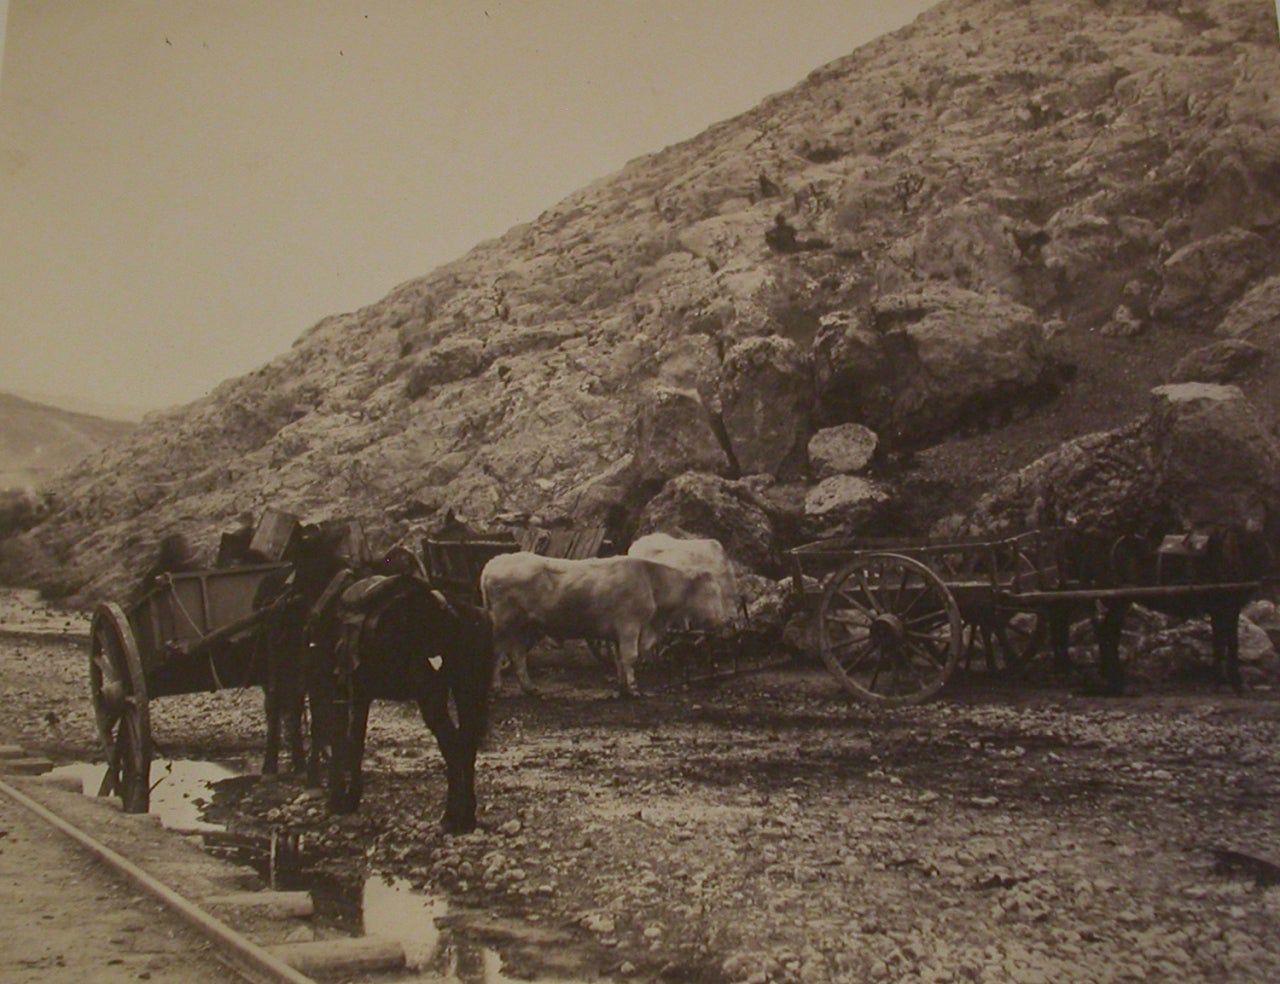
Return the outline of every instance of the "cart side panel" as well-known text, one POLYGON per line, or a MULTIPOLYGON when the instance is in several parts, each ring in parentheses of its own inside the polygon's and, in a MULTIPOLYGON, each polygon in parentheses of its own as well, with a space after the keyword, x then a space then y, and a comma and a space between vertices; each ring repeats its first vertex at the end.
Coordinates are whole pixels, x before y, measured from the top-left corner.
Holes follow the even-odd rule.
POLYGON ((474 539, 461 541, 426 538, 423 542, 423 550, 430 584, 450 597, 458 598, 471 603, 479 603, 479 580, 482 569, 489 560, 500 554, 519 551, 522 547, 514 538, 507 540, 482 540, 474 539))
MULTIPOLYGON (((271 564, 171 574, 129 611, 128 619, 137 639, 145 673, 149 681, 156 675, 160 679, 184 677, 181 668, 168 665, 197 658, 186 654, 211 632, 253 613, 255 597, 263 580, 272 573, 285 569, 289 565, 271 564)), ((156 691, 156 696, 206 688, 202 683, 182 690, 162 689, 156 691)), ((206 655, 198 662, 208 664, 206 655)))

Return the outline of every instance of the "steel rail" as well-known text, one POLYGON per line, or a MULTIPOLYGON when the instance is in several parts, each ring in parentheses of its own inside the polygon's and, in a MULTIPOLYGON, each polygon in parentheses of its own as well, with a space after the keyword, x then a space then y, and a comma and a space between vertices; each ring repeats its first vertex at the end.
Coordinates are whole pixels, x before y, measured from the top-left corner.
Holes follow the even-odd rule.
POLYGON ((48 824, 61 832, 178 915, 197 931, 217 945, 242 975, 251 980, 272 984, 316 984, 313 979, 301 973, 176 892, 140 867, 6 782, 0 779, 0 791, 48 824))

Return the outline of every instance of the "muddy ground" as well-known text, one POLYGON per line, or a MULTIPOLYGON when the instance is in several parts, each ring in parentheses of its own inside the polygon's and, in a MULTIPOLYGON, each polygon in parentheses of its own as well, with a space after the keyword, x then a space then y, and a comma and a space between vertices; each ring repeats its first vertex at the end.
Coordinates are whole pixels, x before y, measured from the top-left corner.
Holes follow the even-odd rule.
MULTIPOLYGON (((1280 694, 1257 688, 1240 697, 1218 689, 1207 676, 1141 683, 1119 699, 1073 696, 1033 664, 1026 679, 1008 683, 975 672, 929 706, 882 712, 850 704, 820 667, 793 665, 715 683, 687 685, 672 666, 651 667, 641 678, 656 694, 639 702, 610 699, 605 678, 585 653, 548 649, 532 667, 546 697, 500 696, 479 765, 481 831, 457 838, 439 833, 443 770, 425 729, 408 707, 375 705, 364 804, 359 816, 334 820, 299 779, 233 779, 220 784, 208 814, 242 833, 302 832, 301 863, 311 875, 356 888, 373 871, 443 894, 482 933, 490 920, 512 975, 716 981, 1280 981, 1280 889, 1272 862, 1280 862, 1280 694)), ((64 760, 96 754, 87 696, 86 642, 63 634, 26 635, 0 632, 0 736, 64 760)), ((165 755, 252 761, 262 747, 258 694, 230 691, 153 700, 154 735, 165 755)))

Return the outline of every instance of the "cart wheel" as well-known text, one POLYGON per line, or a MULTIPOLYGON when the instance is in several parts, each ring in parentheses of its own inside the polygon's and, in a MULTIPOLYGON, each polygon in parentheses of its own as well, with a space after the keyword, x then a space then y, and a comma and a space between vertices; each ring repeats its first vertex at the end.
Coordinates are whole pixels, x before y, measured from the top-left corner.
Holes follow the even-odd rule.
POLYGON ((914 704, 929 699, 944 685, 958 661, 962 648, 962 628, 959 608, 945 583, 929 568, 915 559, 890 553, 864 554, 827 580, 819 608, 819 628, 823 661, 845 689, 861 700, 889 705, 914 704))
POLYGON ((1024 612, 996 613, 989 617, 965 625, 965 664, 967 669, 973 657, 979 656, 983 659, 986 670, 992 673, 1016 673, 1044 649, 1048 634, 1046 622, 1038 613, 1024 612))
POLYGON ((98 795, 119 795, 125 813, 146 813, 149 808, 151 741, 148 699, 141 659, 135 638, 123 611, 115 603, 102 603, 95 611, 91 626, 90 695, 99 736, 108 756, 107 769, 98 795))

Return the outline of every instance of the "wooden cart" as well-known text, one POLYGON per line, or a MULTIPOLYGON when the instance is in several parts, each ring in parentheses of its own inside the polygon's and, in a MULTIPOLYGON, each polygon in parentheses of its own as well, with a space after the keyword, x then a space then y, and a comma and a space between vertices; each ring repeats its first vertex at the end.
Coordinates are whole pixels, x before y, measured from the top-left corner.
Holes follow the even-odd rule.
POLYGON ((1134 538, 1100 542, 1057 528, 997 539, 957 541, 836 539, 807 544, 790 551, 792 592, 800 607, 815 609, 822 661, 847 692, 858 699, 888 705, 919 703, 935 695, 946 683, 963 657, 981 653, 989 667, 1019 667, 1048 641, 1060 663, 1065 663, 1070 622, 1083 614, 1097 614, 1098 640, 1108 690, 1119 691, 1124 677, 1118 654, 1120 624, 1129 605, 1138 604, 1183 613, 1209 614, 1214 620, 1216 641, 1234 661, 1236 622, 1240 608, 1258 593, 1267 579, 1255 573, 1246 577, 1230 565, 1204 561, 1177 569, 1187 537, 1167 537, 1151 548, 1134 538))
POLYGON ((151 590, 137 602, 124 608, 113 602, 100 603, 94 613, 91 626, 90 694, 99 736, 107 752, 108 766, 99 795, 120 795, 125 812, 144 813, 149 807, 151 744, 149 701, 156 697, 262 685, 261 669, 254 657, 252 637, 266 610, 254 610, 254 600, 264 579, 289 565, 268 564, 162 575, 151 590))

